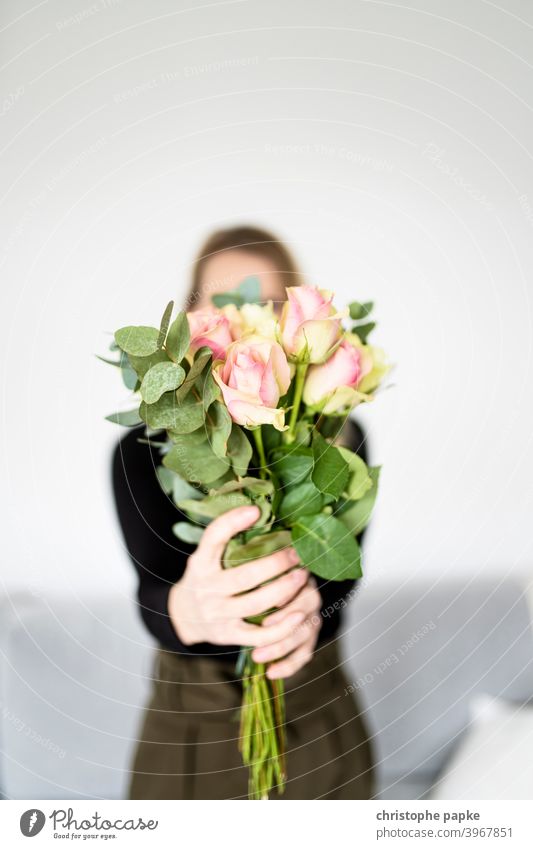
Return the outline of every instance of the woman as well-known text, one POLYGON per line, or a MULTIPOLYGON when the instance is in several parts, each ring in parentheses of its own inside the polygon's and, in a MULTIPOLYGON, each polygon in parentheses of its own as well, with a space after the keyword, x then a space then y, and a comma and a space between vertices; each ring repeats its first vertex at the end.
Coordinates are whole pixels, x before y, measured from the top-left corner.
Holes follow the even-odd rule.
MULTIPOLYGON (((346 597, 353 595, 353 582, 319 582, 304 569, 293 569, 299 559, 292 548, 224 572, 219 562, 229 538, 255 523, 257 507, 235 508, 210 523, 196 549, 178 542, 171 531, 180 514, 160 487, 154 469, 161 463, 157 447, 137 441, 144 428, 130 431, 117 446, 113 460, 113 484, 118 513, 127 548, 140 578, 138 596, 142 619, 158 642, 152 698, 146 710, 132 770, 129 798, 172 799, 217 799, 247 797, 247 770, 242 766, 237 744, 241 686, 234 669, 242 637, 243 617, 278 608, 260 627, 253 653, 254 660, 268 663, 269 677, 286 679, 288 785, 281 799, 364 799, 373 794, 373 772, 370 746, 364 723, 339 665, 336 638, 346 597)), ((260 279, 262 300, 272 300, 276 308, 285 300, 285 286, 302 283, 300 272, 286 247, 270 233, 249 226, 215 232, 203 246, 194 265, 192 286, 185 307, 189 311, 209 308, 211 295, 233 289, 244 278, 253 274, 260 279)), ((350 419, 346 426, 344 440, 366 460, 362 432, 350 419)))

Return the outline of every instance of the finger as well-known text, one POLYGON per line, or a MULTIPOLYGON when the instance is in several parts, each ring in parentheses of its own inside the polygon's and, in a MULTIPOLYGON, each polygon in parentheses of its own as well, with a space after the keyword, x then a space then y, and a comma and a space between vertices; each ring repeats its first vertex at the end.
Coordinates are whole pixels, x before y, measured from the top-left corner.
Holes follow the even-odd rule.
POLYGON ((298 611, 304 611, 307 615, 315 614, 320 617, 320 609, 322 605, 322 600, 318 591, 309 580, 307 583, 295 597, 295 598, 281 609, 269 614, 263 621, 263 626, 268 627, 282 621, 286 616, 298 611))
POLYGON ((254 625, 238 619, 233 630, 231 640, 233 644, 252 647, 263 646, 275 641, 278 641, 283 639, 304 621, 305 615, 301 613, 295 613, 284 622, 266 629, 259 625, 254 625))
POLYGON ((272 680, 282 678, 287 678, 294 674, 312 660, 314 645, 310 642, 301 646, 287 657, 282 660, 272 664, 268 668, 266 672, 267 677, 272 680))
POLYGON ((230 510, 213 520, 206 528, 194 556, 195 560, 201 565, 208 565, 221 560, 225 547, 231 538, 240 532, 250 527, 258 518, 260 514, 259 508, 255 505, 240 507, 230 510))
POLYGON ((316 627, 308 620, 306 620, 291 629, 287 636, 282 639, 268 645, 255 648, 252 654, 252 659, 257 663, 265 663, 283 658, 293 652, 300 646, 308 642, 316 627))
POLYGON ((308 577, 306 569, 298 569, 281 576, 264 586, 240 596, 236 596, 228 599, 232 616, 243 618, 260 615, 271 608, 283 605, 290 601, 306 582, 308 577))
POLYGON ((223 574, 222 581, 228 595, 234 595, 254 589, 264 582, 280 575, 299 563, 299 556, 293 548, 289 547, 271 555, 260 558, 226 570, 223 574))

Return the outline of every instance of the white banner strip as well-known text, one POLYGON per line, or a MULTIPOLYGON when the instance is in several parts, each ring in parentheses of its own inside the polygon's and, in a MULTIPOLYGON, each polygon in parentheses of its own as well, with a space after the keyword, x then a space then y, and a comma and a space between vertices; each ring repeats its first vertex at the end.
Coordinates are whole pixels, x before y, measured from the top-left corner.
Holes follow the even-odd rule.
POLYGON ((0 803, 0 830, 3 847, 28 846, 28 838, 36 837, 35 846, 61 845, 66 840, 80 844, 130 846, 196 847, 210 849, 245 847, 255 849, 325 847, 365 849, 370 846, 421 849, 440 846, 527 849, 533 848, 533 831, 530 802, 508 801, 434 802, 412 801, 300 801, 269 805, 268 812, 261 802, 231 801, 187 801, 5 800, 0 803))

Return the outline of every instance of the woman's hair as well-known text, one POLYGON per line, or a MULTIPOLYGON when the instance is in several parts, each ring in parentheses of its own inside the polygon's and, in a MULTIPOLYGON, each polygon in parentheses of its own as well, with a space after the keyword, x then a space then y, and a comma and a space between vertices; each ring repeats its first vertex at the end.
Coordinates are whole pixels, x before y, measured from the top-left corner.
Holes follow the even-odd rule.
POLYGON ((285 287, 303 284, 303 276, 294 258, 286 245, 269 231, 257 227, 244 225, 214 231, 205 241, 198 252, 193 264, 191 287, 188 294, 187 304, 193 305, 201 296, 201 281, 203 270, 208 259, 215 254, 225 251, 240 249, 256 254, 271 261, 280 276, 282 283, 285 287))

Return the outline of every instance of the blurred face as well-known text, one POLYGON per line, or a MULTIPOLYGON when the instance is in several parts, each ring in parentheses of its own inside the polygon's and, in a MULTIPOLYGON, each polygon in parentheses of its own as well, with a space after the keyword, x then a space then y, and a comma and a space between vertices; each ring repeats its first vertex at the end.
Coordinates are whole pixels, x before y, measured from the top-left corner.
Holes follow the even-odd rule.
POLYGON ((255 276, 260 279, 261 291, 261 298, 264 302, 272 299, 275 311, 279 312, 286 298, 285 288, 278 270, 271 260, 261 255, 239 248, 212 255, 204 264, 200 282, 201 292, 200 297, 195 305, 195 309, 204 309, 211 306, 211 296, 235 289, 238 284, 246 277, 255 276))

